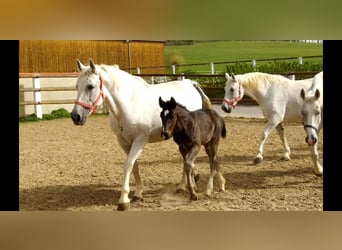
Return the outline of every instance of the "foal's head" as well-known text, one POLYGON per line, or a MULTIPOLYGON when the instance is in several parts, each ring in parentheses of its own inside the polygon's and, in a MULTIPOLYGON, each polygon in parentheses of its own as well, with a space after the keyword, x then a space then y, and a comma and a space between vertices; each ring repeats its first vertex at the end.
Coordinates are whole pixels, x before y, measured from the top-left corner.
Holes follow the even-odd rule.
POLYGON ((160 96, 159 99, 159 105, 162 109, 160 115, 162 122, 162 129, 161 136, 165 138, 166 140, 172 137, 175 126, 177 122, 177 113, 175 109, 176 109, 177 104, 174 98, 173 97, 168 101, 164 102, 160 96))

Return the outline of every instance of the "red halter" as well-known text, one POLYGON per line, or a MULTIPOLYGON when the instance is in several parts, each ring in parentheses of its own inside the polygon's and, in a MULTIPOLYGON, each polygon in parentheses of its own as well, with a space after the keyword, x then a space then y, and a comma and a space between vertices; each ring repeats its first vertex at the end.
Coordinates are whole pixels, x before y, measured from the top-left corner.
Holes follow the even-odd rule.
POLYGON ((93 104, 91 105, 87 104, 87 103, 77 100, 76 99, 75 104, 77 104, 83 107, 91 110, 94 115, 96 113, 97 105, 101 97, 102 97, 102 98, 104 102, 105 97, 103 91, 103 81, 101 77, 101 76, 99 77, 100 83, 100 93, 93 104))
POLYGON ((239 95, 231 101, 226 98, 223 99, 223 101, 227 103, 233 107, 235 110, 236 105, 239 100, 241 100, 242 96, 241 95, 241 85, 239 82, 239 87, 238 91, 239 95))

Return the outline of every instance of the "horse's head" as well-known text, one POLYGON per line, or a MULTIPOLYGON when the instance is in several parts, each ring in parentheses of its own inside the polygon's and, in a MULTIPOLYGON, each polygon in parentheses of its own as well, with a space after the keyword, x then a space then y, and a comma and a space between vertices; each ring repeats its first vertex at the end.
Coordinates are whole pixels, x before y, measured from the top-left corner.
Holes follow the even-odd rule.
POLYGON ((236 104, 241 100, 244 94, 243 89, 241 85, 236 78, 234 74, 231 75, 231 76, 227 73, 225 73, 226 80, 225 93, 222 106, 221 105, 222 110, 228 113, 232 112, 232 108, 235 108, 236 104))
POLYGON ((162 109, 160 115, 162 122, 162 129, 161 136, 165 138, 166 140, 172 137, 173 136, 173 132, 177 121, 177 114, 175 113, 175 109, 177 104, 174 98, 173 97, 168 101, 164 102, 160 96, 159 98, 159 105, 162 109))
POLYGON ((75 104, 71 113, 71 117, 75 125, 84 125, 88 116, 93 113, 95 113, 98 106, 104 102, 103 85, 103 80, 97 68, 92 59, 91 58, 89 62, 89 66, 83 65, 77 58, 77 67, 81 72, 76 84, 77 92, 77 98, 75 104))
POLYGON ((305 140, 308 145, 312 146, 317 142, 318 138, 318 133, 321 125, 322 119, 322 115, 321 104, 319 100, 320 96, 320 90, 316 89, 313 96, 307 96, 304 89, 302 89, 300 94, 302 99, 303 99, 303 103, 301 111, 302 117, 302 121, 306 132, 306 136, 305 140))

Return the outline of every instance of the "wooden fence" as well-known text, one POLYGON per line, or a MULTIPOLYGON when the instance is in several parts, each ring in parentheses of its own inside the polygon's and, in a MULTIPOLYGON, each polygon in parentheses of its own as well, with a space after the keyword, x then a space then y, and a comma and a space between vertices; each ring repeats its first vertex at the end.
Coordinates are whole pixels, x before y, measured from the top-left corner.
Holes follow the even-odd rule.
MULTIPOLYGON (((63 108, 70 112, 71 112, 77 93, 75 86, 79 73, 19 73, 19 117, 30 115, 34 113, 38 118, 42 118, 42 114, 49 114, 54 110, 63 108)), ((189 75, 179 74, 139 74, 150 83, 154 83, 156 78, 165 80, 177 78, 198 78, 202 77, 211 78, 215 78, 222 77, 224 82, 224 74, 193 74, 189 75)), ((204 87, 204 91, 206 92, 213 103, 221 103, 224 93, 223 87, 204 87), (216 92, 218 91, 222 92, 222 98, 212 97, 210 93, 216 92)), ((310 77, 319 72, 290 72, 284 75, 293 79, 298 75, 310 77)), ((249 104, 256 105, 257 103, 246 95, 241 102, 243 104, 249 104)), ((107 110, 102 109, 102 113, 107 110)))

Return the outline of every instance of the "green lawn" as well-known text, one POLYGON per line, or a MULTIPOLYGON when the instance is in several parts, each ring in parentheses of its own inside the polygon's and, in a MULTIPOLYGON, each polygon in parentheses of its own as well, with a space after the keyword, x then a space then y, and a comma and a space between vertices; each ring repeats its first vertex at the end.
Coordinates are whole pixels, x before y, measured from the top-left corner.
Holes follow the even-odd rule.
MULTIPOLYGON (((210 72, 210 62, 225 62, 245 60, 251 60, 255 59, 258 65, 266 62, 257 62, 261 59, 297 57, 303 57, 303 64, 306 61, 310 61, 314 63, 322 63, 323 57, 305 59, 306 56, 323 56, 323 43, 317 43, 292 42, 278 41, 230 41, 196 42, 196 41, 191 45, 165 46, 165 65, 170 65, 171 58, 179 58, 177 60, 182 64, 189 64, 206 63, 206 65, 196 66, 182 66, 180 70, 192 70, 198 72, 210 72)), ((222 64, 215 64, 215 72, 222 72, 226 70, 227 63, 222 64)))

